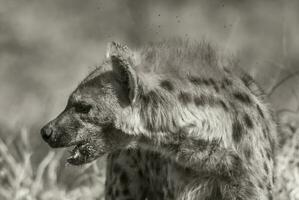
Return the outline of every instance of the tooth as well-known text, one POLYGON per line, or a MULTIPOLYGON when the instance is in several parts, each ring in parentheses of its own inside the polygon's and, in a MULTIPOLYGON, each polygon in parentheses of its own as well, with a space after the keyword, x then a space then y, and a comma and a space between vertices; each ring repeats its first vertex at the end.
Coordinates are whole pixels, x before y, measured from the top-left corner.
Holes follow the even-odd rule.
POLYGON ((73 157, 75 159, 77 159, 78 158, 80 153, 78 152, 80 151, 76 151, 76 152, 73 157))

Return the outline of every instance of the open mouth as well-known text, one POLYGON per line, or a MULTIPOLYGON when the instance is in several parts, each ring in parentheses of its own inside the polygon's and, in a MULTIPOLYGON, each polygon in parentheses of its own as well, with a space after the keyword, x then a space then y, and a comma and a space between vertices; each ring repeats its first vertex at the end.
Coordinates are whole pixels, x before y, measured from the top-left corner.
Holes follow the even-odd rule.
POLYGON ((79 143, 81 144, 76 144, 74 148, 73 149, 68 152, 70 152, 70 156, 67 158, 67 162, 73 165, 80 165, 91 161, 93 156, 94 155, 96 150, 94 148, 90 143, 79 143))

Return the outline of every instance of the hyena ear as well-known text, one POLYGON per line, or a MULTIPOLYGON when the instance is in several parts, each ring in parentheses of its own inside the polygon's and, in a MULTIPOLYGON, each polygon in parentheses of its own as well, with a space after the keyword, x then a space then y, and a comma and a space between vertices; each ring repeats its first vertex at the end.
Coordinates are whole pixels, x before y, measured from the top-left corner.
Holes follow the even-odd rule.
POLYGON ((134 68, 135 63, 134 60, 134 53, 126 46, 120 44, 116 42, 112 42, 108 44, 108 46, 106 56, 109 59, 111 59, 113 68, 114 71, 118 72, 122 81, 124 82, 125 86, 128 90, 128 97, 130 101, 131 104, 134 104, 136 100, 138 93, 138 78, 136 72, 134 68))

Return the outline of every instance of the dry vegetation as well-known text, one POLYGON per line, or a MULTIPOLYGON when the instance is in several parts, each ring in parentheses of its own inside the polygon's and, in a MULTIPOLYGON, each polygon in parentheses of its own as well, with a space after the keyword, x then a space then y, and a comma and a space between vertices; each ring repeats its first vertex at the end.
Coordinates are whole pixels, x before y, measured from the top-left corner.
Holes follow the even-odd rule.
POLYGON ((33 164, 31 158, 33 152, 30 143, 26 129, 23 129, 20 133, 18 137, 10 141, 9 144, 0 139, 0 199, 3 200, 84 200, 98 200, 103 199, 104 171, 104 165, 99 163, 95 163, 84 166, 82 166, 79 173, 73 181, 74 188, 69 189, 64 185, 58 181, 58 170, 61 163, 61 159, 63 155, 63 151, 58 152, 50 151, 41 161, 36 168, 33 164))

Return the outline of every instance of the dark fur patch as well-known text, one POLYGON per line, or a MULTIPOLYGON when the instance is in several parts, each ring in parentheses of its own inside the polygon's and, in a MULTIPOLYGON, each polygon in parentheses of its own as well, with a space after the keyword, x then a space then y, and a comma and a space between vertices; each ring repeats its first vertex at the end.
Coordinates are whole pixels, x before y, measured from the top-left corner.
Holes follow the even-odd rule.
POLYGON ((216 85, 216 83, 214 79, 210 78, 208 80, 211 85, 216 85))
POLYGON ((251 119, 247 113, 244 115, 244 121, 247 127, 251 129, 252 127, 253 129, 253 123, 251 119))
POLYGON ((250 160, 252 155, 252 152, 250 148, 248 147, 246 148, 244 148, 244 154, 247 160, 250 160))
POLYGON ((263 119, 264 117, 264 115, 260 107, 259 106, 258 104, 257 107, 258 112, 263 119))
POLYGON ((273 151, 276 147, 276 143, 274 139, 274 138, 269 135, 269 129, 266 131, 268 131, 268 135, 270 146, 272 150, 273 151))
POLYGON ((267 174, 269 171, 268 167, 266 162, 264 162, 264 169, 267 174))
POLYGON ((268 160, 271 160, 272 158, 272 154, 270 149, 266 148, 266 155, 268 160))
POLYGON ((219 100, 219 102, 222 107, 225 111, 228 111, 228 107, 224 101, 223 100, 219 100))
POLYGON ((167 80, 163 80, 160 82, 160 86, 164 89, 169 91, 173 91, 174 89, 174 85, 170 82, 172 81, 167 80))
POLYGON ((194 139, 192 140, 188 140, 190 144, 191 142, 193 147, 194 146, 198 151, 202 151, 206 150, 209 145, 209 141, 201 139, 194 140, 194 139))
POLYGON ((220 189, 219 185, 215 183, 212 185, 211 191, 211 195, 210 193, 209 199, 208 197, 207 200, 218 199, 224 199, 224 198, 220 189))
POLYGON ((218 106, 222 107, 224 111, 228 111, 229 110, 228 107, 224 101, 220 99, 218 99, 212 96, 201 95, 199 96, 194 96, 194 104, 197 106, 202 106, 206 105, 213 106, 218 106))
POLYGON ((220 89, 219 89, 218 85, 214 85, 213 87, 216 92, 219 93, 220 89))
POLYGON ((242 138, 242 137, 244 133, 243 133, 244 131, 242 126, 239 121, 235 121, 232 126, 232 134, 233 140, 237 143, 239 143, 242 138))
POLYGON ((127 187, 123 189, 122 193, 124 196, 128 196, 130 193, 129 189, 127 187))
POLYGON ((156 174, 159 174, 161 169, 160 165, 156 164, 158 165, 155 166, 156 174))
POLYGON ((247 104, 251 104, 252 102, 250 98, 246 93, 240 92, 235 92, 233 95, 237 100, 243 103, 247 104))
POLYGON ((137 155, 138 159, 141 159, 141 153, 139 149, 135 150, 137 151, 137 155))
POLYGON ((221 84, 221 88, 223 89, 227 89, 226 88, 232 85, 232 81, 229 79, 225 78, 225 80, 224 78, 221 84))
POLYGON ((129 180, 127 173, 123 171, 120 176, 120 180, 123 184, 127 184, 129 180))
POLYGON ((198 86, 199 85, 203 85, 208 86, 212 84, 213 83, 209 80, 213 80, 210 78, 211 79, 206 79, 194 76, 190 76, 189 79, 192 84, 193 82, 193 84, 198 86))
POLYGON ((203 79, 199 77, 194 76, 190 76, 189 79, 190 82, 195 85, 199 85, 203 84, 203 79))
POLYGON ((155 198, 153 199, 166 199, 164 197, 164 193, 161 191, 156 191, 155 194, 155 198))
POLYGON ((129 149, 124 153, 128 156, 131 156, 131 150, 129 149))
POLYGON ((263 154, 265 154, 263 149, 260 149, 260 153, 263 158, 266 156, 263 154))
POLYGON ((206 100, 205 96, 201 95, 202 96, 195 96, 194 98, 194 102, 196 106, 204 106, 206 104, 206 100))
POLYGON ((235 177, 240 176, 244 173, 244 168, 243 163, 240 157, 236 154, 232 154, 230 157, 231 167, 230 171, 229 169, 228 171, 230 175, 235 177))
POLYGON ((139 177, 143 178, 141 177, 145 176, 143 175, 143 171, 140 169, 138 169, 138 173, 139 177))
POLYGON ((231 72, 228 68, 224 67, 223 66, 223 70, 227 73, 231 73, 231 72))
POLYGON ((195 96, 194 98, 194 102, 196 106, 205 106, 203 105, 215 106, 217 103, 221 104, 220 103, 215 97, 211 96, 203 95, 199 95, 201 96, 195 96))
POLYGON ((120 165, 116 163, 115 165, 114 163, 113 170, 114 173, 119 173, 121 170, 121 166, 120 165))
POLYGON ((185 92, 181 92, 178 97, 179 101, 185 105, 186 105, 192 101, 192 95, 189 93, 185 92))
POLYGON ((214 88, 217 93, 220 91, 219 87, 217 86, 219 85, 215 85, 214 88))
POLYGON ((260 187, 263 191, 264 187, 263 184, 260 182, 258 183, 259 189, 260 187))
POLYGON ((189 81, 193 84, 197 86, 202 85, 209 86, 213 86, 213 87, 217 93, 218 91, 219 93, 219 88, 215 80, 211 78, 207 79, 205 79, 198 77, 194 76, 190 76, 189 79, 189 81))
POLYGON ((151 103, 156 103, 157 105, 157 102, 153 100, 156 100, 158 98, 156 92, 152 91, 149 91, 148 93, 141 95, 140 100, 141 98, 142 108, 148 108, 146 107, 150 106, 151 103))
POLYGON ((263 129, 263 135, 266 140, 268 136, 267 130, 266 132, 266 129, 263 129))
POLYGON ((272 187, 270 183, 268 183, 267 186, 266 186, 268 191, 271 191, 272 187))
POLYGON ((249 87, 254 81, 252 77, 247 74, 243 74, 242 78, 241 79, 245 86, 249 88, 249 87))
POLYGON ((115 197, 117 198, 119 195, 119 190, 117 188, 115 191, 115 197))
POLYGON ((210 85, 210 81, 208 79, 204 79, 202 80, 204 85, 209 86, 210 85))
POLYGON ((219 92, 219 88, 215 80, 211 78, 209 80, 209 84, 213 86, 214 90, 218 93, 219 92))
POLYGON ((112 195, 112 187, 110 185, 107 191, 107 193, 109 196, 112 195))

